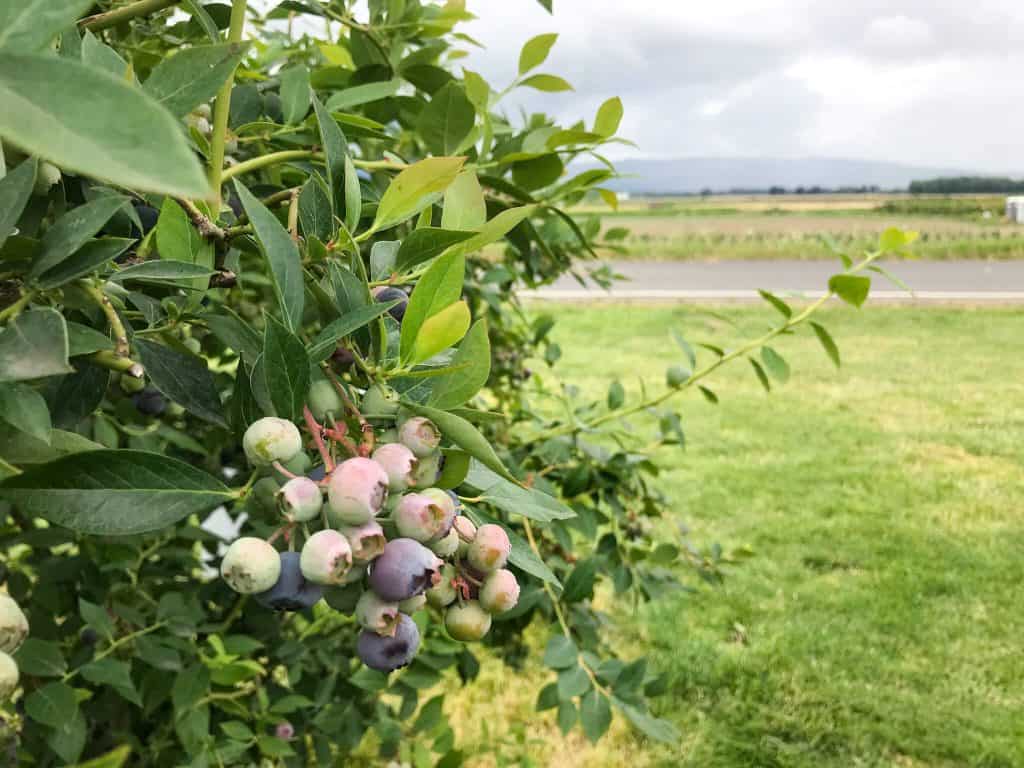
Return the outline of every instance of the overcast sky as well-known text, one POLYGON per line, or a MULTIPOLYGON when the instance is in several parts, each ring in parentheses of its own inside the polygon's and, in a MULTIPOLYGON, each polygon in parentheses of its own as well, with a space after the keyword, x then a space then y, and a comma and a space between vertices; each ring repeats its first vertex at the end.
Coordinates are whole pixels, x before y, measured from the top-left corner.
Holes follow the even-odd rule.
POLYGON ((480 18, 461 27, 488 47, 485 53, 473 53, 465 63, 501 88, 515 76, 520 43, 537 33, 558 32, 560 36, 547 63, 539 69, 565 76, 575 87, 575 93, 545 94, 522 88, 509 103, 552 112, 565 119, 592 115, 604 98, 618 94, 626 107, 621 134, 636 141, 643 156, 829 156, 871 159, 992 171, 1019 170, 1024 164, 1024 5, 1010 0, 715 0, 554 0, 555 14, 550 16, 535 0, 467 0, 467 8, 480 18))

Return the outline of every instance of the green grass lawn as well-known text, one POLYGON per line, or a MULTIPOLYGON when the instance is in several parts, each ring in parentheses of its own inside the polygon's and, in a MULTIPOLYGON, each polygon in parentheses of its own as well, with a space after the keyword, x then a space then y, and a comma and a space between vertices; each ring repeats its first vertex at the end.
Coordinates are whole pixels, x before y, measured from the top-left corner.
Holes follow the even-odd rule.
MULTIPOLYGON (((722 401, 717 408, 690 394, 681 404, 690 445, 661 452, 662 484, 695 539, 754 547, 757 557, 732 571, 724 586, 668 596, 620 620, 624 643, 650 651, 654 667, 669 674, 672 691, 656 708, 680 727, 685 740, 674 750, 646 744, 621 726, 594 751, 561 739, 546 720, 531 729, 548 740, 530 749, 539 765, 597 765, 846 767, 851 766, 1024 766, 1024 513, 1024 356, 1020 355, 1024 310, 1007 309, 868 308, 860 311, 838 306, 823 313, 843 352, 843 369, 835 371, 808 331, 777 345, 793 366, 791 383, 767 397, 744 364, 719 371, 712 383, 722 401)), ((762 332, 773 317, 764 307, 717 307, 737 328, 690 307, 533 306, 557 316, 556 337, 565 352, 559 375, 593 393, 604 393, 612 376, 636 394, 636 371, 650 371, 653 379, 678 355, 667 329, 677 327, 693 341, 735 342, 762 332)), ((495 687, 530 719, 528 697, 495 687)))

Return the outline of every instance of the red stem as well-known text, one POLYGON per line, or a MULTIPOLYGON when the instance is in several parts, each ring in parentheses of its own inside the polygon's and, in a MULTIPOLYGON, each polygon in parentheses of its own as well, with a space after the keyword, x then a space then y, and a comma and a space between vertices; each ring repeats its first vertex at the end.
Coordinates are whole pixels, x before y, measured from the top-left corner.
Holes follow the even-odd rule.
POLYGON ((334 465, 330 454, 324 442, 323 437, 326 430, 315 419, 308 406, 304 406, 304 417, 306 424, 312 435, 314 441, 324 463, 326 473, 333 471, 334 465))

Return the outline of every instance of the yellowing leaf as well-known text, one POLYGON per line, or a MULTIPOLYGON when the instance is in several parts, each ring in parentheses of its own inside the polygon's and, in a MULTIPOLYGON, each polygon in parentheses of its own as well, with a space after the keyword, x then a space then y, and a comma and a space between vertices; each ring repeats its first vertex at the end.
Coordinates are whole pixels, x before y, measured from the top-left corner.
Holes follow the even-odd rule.
POLYGON ((417 335, 410 358, 413 364, 427 360, 443 350, 455 344, 464 337, 470 326, 471 318, 469 307, 464 300, 451 305, 424 321, 417 335))

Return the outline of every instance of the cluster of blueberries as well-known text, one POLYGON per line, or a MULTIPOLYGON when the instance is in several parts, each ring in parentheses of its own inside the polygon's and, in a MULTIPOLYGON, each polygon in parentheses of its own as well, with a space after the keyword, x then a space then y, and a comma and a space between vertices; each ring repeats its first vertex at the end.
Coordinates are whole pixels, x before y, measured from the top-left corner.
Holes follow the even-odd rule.
MULTIPOLYGON (((411 663, 420 643, 419 628, 410 616, 427 604, 442 612, 447 633, 457 641, 477 641, 489 632, 493 615, 510 610, 519 600, 519 585, 513 573, 505 568, 511 549, 509 537, 501 525, 475 525, 465 514, 458 496, 434 486, 442 473, 441 433, 431 420, 412 415, 381 432, 371 455, 348 458, 327 471, 322 467, 279 483, 271 476, 262 478, 253 489, 257 499, 270 497, 289 533, 321 527, 306 537, 299 552, 277 550, 272 541, 250 536, 235 539, 224 555, 219 572, 234 591, 253 595, 257 601, 275 610, 294 611, 312 607, 328 588, 359 584, 363 589, 353 613, 362 630, 357 641, 358 657, 370 668, 388 672, 411 663)), ((309 466, 298 428, 289 420, 267 416, 253 423, 243 435, 243 448, 250 463, 259 467, 309 466)), ((390 408, 397 416, 397 405, 381 387, 371 387, 362 400, 363 413, 379 413, 390 408)), ((313 414, 332 410, 330 382, 314 388, 309 397, 313 414)))
POLYGON ((20 646, 29 633, 29 625, 27 619, 16 601, 6 594, 0 592, 0 701, 8 699, 17 687, 19 680, 19 669, 12 655, 20 646))

